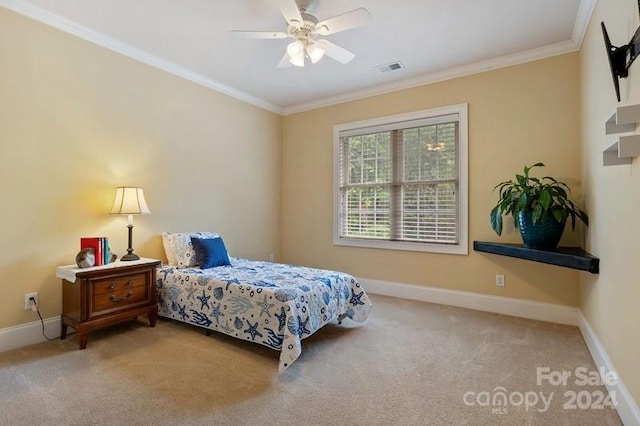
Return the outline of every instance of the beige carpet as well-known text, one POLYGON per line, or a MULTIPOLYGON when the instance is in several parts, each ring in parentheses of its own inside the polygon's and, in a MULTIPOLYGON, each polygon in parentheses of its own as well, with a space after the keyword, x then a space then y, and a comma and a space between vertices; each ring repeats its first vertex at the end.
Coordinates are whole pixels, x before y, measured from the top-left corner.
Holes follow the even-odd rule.
POLYGON ((595 370, 584 341, 576 328, 372 295, 374 306, 370 318, 364 327, 347 321, 341 326, 331 324, 303 342, 303 355, 284 374, 278 375, 278 354, 270 349, 217 334, 206 336, 200 329, 160 318, 155 329, 148 328, 142 319, 92 333, 86 351, 78 351, 76 336, 0 354, 0 425, 168 425, 202 424, 211 425, 516 425, 620 425, 616 412, 609 408, 564 409, 563 404, 571 404, 569 393, 583 391, 583 402, 607 390, 603 387, 577 385, 573 376, 566 385, 536 384, 536 367, 549 367, 550 371, 573 371, 579 367, 595 370), (510 398, 504 406, 490 400, 500 390, 510 398), (551 401, 547 410, 541 399, 534 405, 533 393, 551 401), (529 397, 529 408, 521 399, 529 397))

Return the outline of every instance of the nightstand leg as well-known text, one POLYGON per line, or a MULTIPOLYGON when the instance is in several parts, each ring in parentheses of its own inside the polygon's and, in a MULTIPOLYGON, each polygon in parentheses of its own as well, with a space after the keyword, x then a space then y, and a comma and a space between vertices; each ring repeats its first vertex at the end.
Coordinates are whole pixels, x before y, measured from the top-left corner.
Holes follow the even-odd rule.
POLYGON ((82 333, 78 331, 79 347, 80 350, 82 350, 86 349, 88 337, 88 333, 82 333))
POLYGON ((62 321, 61 322, 61 327, 60 340, 64 340, 66 338, 67 332, 67 328, 68 328, 66 324, 62 321))
POLYGON ((155 327, 157 319, 157 308, 152 310, 148 313, 148 316, 150 327, 155 327))

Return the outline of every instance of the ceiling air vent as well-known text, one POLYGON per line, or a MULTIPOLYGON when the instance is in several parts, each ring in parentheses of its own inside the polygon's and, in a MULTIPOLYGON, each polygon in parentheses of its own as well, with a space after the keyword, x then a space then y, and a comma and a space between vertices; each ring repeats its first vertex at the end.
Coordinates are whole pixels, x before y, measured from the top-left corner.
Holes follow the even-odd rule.
POLYGON ((380 72, 385 73, 390 71, 394 71, 399 70, 405 68, 405 67, 401 62, 397 61, 398 62, 395 62, 383 65, 376 66, 375 68, 379 70, 380 72))

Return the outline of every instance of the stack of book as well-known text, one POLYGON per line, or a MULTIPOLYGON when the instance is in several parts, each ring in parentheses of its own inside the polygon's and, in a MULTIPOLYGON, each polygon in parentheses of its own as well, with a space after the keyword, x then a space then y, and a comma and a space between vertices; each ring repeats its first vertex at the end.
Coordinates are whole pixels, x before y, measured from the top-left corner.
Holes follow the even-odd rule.
POLYGON ((110 259, 111 255, 108 241, 108 237, 81 237, 80 242, 80 250, 89 249, 93 249, 95 258, 94 266, 101 266, 110 263, 110 259))

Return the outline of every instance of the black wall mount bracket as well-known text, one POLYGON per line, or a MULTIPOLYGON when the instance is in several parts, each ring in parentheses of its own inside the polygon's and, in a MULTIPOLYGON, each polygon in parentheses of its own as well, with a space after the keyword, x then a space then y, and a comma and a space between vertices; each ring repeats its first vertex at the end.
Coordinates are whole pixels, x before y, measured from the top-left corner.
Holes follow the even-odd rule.
MULTIPOLYGON (((640 25, 630 41, 626 45, 620 46, 612 46, 607 30, 603 21, 601 24, 602 30, 613 81, 617 99, 620 103, 620 91, 619 78, 628 78, 628 69, 636 58, 640 53, 640 25)), ((638 7, 640 13, 640 0, 638 0, 638 7)))

